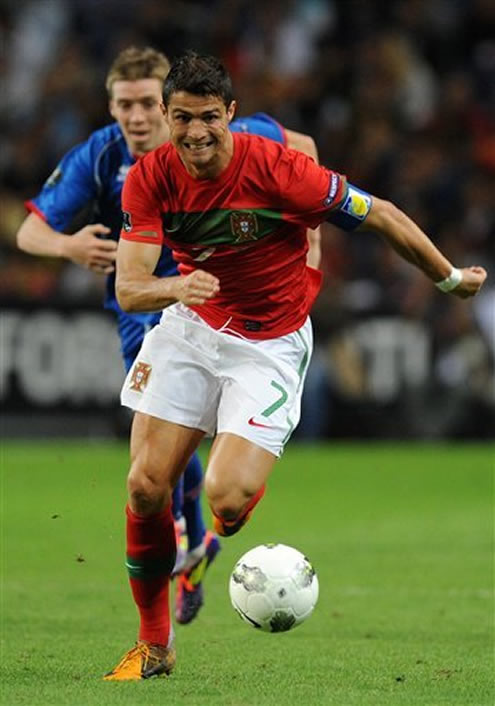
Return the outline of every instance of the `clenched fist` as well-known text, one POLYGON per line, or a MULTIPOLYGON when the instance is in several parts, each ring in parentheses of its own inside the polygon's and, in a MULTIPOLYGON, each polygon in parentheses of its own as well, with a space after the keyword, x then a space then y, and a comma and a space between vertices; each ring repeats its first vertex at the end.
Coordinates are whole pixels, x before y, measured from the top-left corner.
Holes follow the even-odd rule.
POLYGON ((461 269, 462 275, 462 279, 458 286, 451 290, 451 293, 461 298, 466 298, 474 296, 478 293, 487 276, 487 272, 483 267, 477 266, 473 266, 461 269))
POLYGON ((176 296, 177 300, 188 306, 193 305, 202 305, 208 300, 213 298, 220 291, 220 286, 218 278, 202 270, 195 270, 187 276, 178 278, 176 285, 177 289, 176 296))

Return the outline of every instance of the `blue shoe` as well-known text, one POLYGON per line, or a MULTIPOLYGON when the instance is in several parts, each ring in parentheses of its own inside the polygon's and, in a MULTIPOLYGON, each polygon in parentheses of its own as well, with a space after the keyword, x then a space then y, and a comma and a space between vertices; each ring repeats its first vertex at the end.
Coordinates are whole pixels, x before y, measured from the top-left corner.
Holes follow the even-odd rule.
POLYGON ((205 542, 206 546, 204 556, 192 567, 188 570, 180 574, 177 581, 175 605, 175 613, 176 619, 179 624, 187 624, 194 620, 203 604, 204 600, 204 593, 202 584, 206 571, 220 550, 221 548, 218 538, 214 533, 208 530, 205 536, 205 542))

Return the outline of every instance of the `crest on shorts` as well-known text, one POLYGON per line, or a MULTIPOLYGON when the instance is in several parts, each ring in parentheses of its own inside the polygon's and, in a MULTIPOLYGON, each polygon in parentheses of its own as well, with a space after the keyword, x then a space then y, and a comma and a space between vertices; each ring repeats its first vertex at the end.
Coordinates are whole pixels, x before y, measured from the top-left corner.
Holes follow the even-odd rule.
POLYGON ((235 242, 238 243, 252 240, 256 240, 256 235, 258 231, 258 224, 256 214, 251 212, 237 211, 233 211, 230 216, 231 231, 236 238, 235 242))
POLYGON ((133 369, 130 382, 130 389, 137 392, 143 392, 148 382, 149 378, 152 369, 152 365, 139 361, 134 365, 133 369))

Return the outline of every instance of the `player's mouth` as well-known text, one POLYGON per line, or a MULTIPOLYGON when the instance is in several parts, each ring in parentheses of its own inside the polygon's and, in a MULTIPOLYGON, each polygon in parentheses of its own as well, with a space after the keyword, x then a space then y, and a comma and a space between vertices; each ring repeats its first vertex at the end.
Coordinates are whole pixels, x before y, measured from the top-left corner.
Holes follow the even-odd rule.
POLYGON ((183 142, 183 146, 192 153, 199 154, 205 151, 210 147, 214 145, 214 140, 208 140, 208 141, 197 143, 186 141, 183 142))
POLYGON ((130 131, 129 134, 131 138, 135 140, 140 141, 147 139, 149 137, 150 133, 149 131, 130 131))

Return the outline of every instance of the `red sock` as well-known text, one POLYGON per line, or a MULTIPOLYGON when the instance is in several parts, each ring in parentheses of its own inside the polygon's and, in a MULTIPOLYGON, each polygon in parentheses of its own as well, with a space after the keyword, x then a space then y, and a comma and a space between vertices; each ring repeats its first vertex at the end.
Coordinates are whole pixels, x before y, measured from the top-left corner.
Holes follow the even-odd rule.
POLYGON ((251 513, 254 508, 263 497, 265 493, 266 487, 264 483, 259 490, 251 499, 241 512, 238 517, 233 520, 227 520, 220 518, 221 523, 228 527, 230 526, 234 526, 241 522, 247 515, 251 513))
POLYGON ((132 593, 140 615, 139 639, 167 646, 171 636, 169 600, 169 578, 175 562, 176 546, 174 525, 170 505, 161 513, 146 517, 137 516, 127 505, 126 509, 127 521, 127 566, 132 593))

